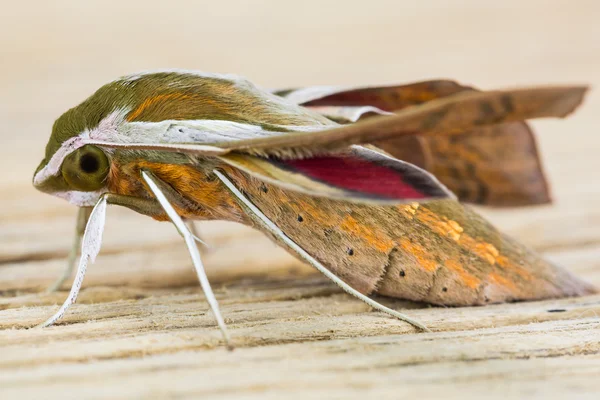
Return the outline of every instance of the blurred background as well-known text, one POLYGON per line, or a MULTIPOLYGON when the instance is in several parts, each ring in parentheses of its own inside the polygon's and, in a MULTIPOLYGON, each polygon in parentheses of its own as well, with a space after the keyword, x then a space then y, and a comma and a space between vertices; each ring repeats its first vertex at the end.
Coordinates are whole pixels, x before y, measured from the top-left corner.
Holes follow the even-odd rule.
MULTIPOLYGON (((482 210, 501 228, 569 267, 578 268, 582 257, 596 261, 600 252, 600 182, 597 176, 600 145, 598 137, 600 94, 600 2, 593 0, 519 0, 501 1, 459 0, 401 1, 397 0, 343 1, 312 0, 294 1, 271 0, 235 1, 80 1, 57 0, 5 2, 0 18, 0 209, 2 251, 0 257, 6 261, 33 258, 50 253, 65 254, 69 246, 75 209, 64 201, 36 192, 31 186, 31 176, 41 157, 54 120, 63 112, 83 100, 103 84, 123 74, 162 68, 181 68, 243 75, 263 87, 274 88, 321 84, 334 85, 366 85, 399 83, 436 78, 450 78, 485 89, 551 83, 586 83, 594 88, 579 111, 566 121, 535 121, 542 156, 556 199, 555 205, 517 210, 482 210), (564 248, 586 248, 568 256, 564 248)), ((155 243, 178 239, 173 229, 124 210, 109 211, 105 249, 126 248, 134 242, 155 243), (134 224, 136 230, 121 234, 123 226, 134 224)), ((49 274, 58 271, 58 266, 46 270, 49 274)))

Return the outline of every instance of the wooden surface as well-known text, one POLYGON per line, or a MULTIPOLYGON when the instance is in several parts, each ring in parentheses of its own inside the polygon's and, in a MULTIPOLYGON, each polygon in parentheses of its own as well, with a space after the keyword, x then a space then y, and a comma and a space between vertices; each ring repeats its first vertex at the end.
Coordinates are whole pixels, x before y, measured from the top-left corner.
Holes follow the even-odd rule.
POLYGON ((379 300, 428 324, 434 333, 417 333, 410 326, 372 311, 255 233, 239 226, 220 223, 201 224, 200 229, 216 249, 203 257, 237 349, 231 354, 220 346, 220 335, 197 283, 185 247, 170 224, 158 223, 123 209, 110 208, 103 248, 96 264, 91 266, 78 302, 60 325, 46 329, 27 329, 53 313, 66 296, 66 290, 48 295, 42 291, 61 272, 74 228, 75 209, 62 201, 34 191, 29 182, 40 159, 54 119, 102 84, 122 74, 154 68, 189 68, 242 74, 268 88, 314 84, 365 84, 403 82, 445 76, 486 88, 542 83, 588 83, 595 87, 579 112, 568 120, 535 122, 543 156, 556 201, 553 206, 506 211, 482 210, 499 227, 600 287, 600 181, 598 177, 600 84, 600 4, 596 1, 518 1, 486 2, 475 0, 414 2, 382 1, 301 1, 296 6, 276 0, 223 2, 156 2, 138 1, 92 1, 14 2, 4 5, 0 23, 0 153, 0 398, 112 398, 402 398, 598 398, 600 391, 600 296, 472 308, 434 308, 388 299, 379 300))

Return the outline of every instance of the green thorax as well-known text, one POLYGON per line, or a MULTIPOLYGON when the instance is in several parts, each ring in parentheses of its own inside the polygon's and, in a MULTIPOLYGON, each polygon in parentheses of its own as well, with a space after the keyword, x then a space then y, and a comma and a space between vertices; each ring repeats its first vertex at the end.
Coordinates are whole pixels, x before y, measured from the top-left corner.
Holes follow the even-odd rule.
POLYGON ((228 76, 211 75, 192 72, 158 72, 126 76, 105 85, 79 105, 67 111, 54 124, 51 136, 46 148, 45 159, 49 160, 64 141, 85 131, 93 129, 107 116, 116 111, 125 112, 125 122, 157 122, 167 120, 223 120, 258 125, 268 130, 273 125, 301 126, 306 125, 328 125, 332 122, 313 112, 260 89, 244 79, 228 76))

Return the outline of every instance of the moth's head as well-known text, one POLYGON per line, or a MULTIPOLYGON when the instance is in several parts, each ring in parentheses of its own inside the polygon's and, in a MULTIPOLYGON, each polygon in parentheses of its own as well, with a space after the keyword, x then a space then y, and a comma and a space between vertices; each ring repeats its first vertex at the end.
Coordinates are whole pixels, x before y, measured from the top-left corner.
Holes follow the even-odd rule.
POLYGON ((33 184, 39 190, 66 199, 71 203, 81 206, 93 205, 102 193, 107 191, 107 179, 110 168, 110 155, 106 150, 88 143, 92 141, 105 141, 118 132, 120 126, 126 119, 128 111, 135 107, 137 99, 132 89, 115 81, 105 85, 80 104, 64 113, 54 122, 51 134, 45 149, 45 156, 34 173, 33 184))
POLYGON ((107 180, 110 169, 110 155, 102 149, 91 144, 87 144, 79 134, 86 131, 86 119, 76 107, 61 116, 54 124, 51 136, 46 148, 46 154, 34 173, 33 184, 39 190, 67 200, 71 203, 81 206, 93 205, 101 194, 107 191, 107 180))

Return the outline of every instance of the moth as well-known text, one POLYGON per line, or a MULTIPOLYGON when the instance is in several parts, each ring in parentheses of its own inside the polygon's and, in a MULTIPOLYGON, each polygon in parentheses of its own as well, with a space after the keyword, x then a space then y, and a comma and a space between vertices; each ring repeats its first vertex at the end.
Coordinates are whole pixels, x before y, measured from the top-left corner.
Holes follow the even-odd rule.
POLYGON ((490 91, 480 91, 445 79, 398 86, 349 88, 319 87, 273 91, 264 90, 237 76, 173 70, 132 74, 110 82, 56 120, 42 160, 33 177, 35 188, 64 199, 79 207, 78 227, 66 272, 53 288, 59 287, 72 272, 79 245, 82 249, 75 279, 65 304, 41 326, 54 324, 76 300, 88 263, 93 262, 99 252, 107 205, 121 205, 160 221, 171 221, 185 240, 203 290, 228 347, 231 341, 203 267, 190 221, 201 220, 227 220, 249 225, 259 230, 300 259, 312 265, 346 291, 375 308, 426 330, 424 325, 369 298, 370 293, 439 305, 460 306, 585 295, 595 289, 497 230, 463 202, 500 206, 539 204, 550 201, 533 134, 524 119, 567 116, 580 104, 587 89, 582 86, 559 86, 490 91))

